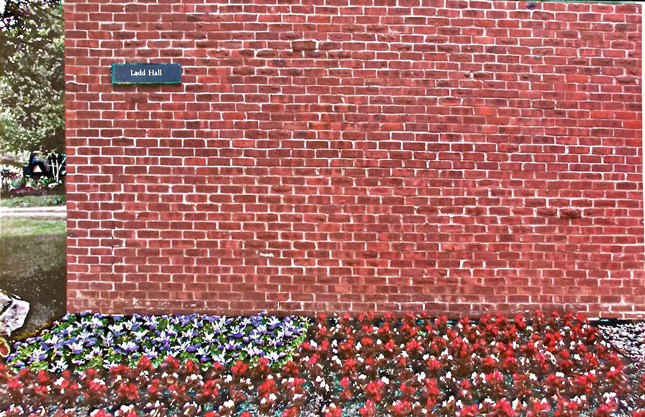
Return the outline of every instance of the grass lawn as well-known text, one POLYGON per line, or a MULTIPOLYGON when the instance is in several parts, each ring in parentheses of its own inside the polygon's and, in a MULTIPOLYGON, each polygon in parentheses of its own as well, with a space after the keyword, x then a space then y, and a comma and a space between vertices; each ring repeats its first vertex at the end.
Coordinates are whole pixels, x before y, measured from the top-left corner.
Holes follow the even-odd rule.
POLYGON ((0 201, 0 207, 38 207, 47 206, 64 205, 66 201, 65 195, 59 195, 56 194, 52 195, 33 195, 10 197, 3 197, 0 201))
POLYGON ((19 218, 2 218, 0 221, 0 238, 19 237, 31 237, 57 235, 64 235, 66 231, 66 224, 65 220, 50 220, 19 218))
POLYGON ((66 254, 65 240, 66 224, 64 220, 55 220, 0 218, 0 278, 0 289, 15 294, 31 303, 31 309, 24 327, 12 336, 18 336, 44 325, 65 314, 66 254))

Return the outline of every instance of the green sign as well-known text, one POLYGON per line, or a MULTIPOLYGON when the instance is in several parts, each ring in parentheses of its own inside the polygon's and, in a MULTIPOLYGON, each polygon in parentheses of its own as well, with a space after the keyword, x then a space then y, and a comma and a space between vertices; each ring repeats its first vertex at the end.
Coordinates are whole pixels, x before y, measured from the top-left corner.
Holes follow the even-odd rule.
POLYGON ((112 64, 112 85, 119 85, 144 84, 181 84, 181 65, 174 63, 147 63, 143 64, 137 63, 128 63, 124 64, 112 64))

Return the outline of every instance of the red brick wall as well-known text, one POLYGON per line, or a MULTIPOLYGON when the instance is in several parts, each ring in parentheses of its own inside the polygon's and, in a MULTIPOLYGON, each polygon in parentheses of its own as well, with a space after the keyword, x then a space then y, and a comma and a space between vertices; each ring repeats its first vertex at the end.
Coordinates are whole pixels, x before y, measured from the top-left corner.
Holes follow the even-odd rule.
POLYGON ((558 307, 595 316, 645 317, 644 240, 641 123, 641 7, 636 4, 545 3, 435 0, 142 1, 66 0, 66 80, 68 175, 68 309, 110 312, 282 312, 417 310, 453 315, 558 307), (110 64, 126 62, 177 62, 183 66, 183 84, 171 86, 111 86, 110 64))

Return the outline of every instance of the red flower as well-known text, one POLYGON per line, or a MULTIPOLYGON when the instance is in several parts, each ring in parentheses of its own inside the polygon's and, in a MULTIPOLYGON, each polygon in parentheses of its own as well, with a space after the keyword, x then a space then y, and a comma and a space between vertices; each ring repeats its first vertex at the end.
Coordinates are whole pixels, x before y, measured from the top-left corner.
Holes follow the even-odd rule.
POLYGON ((365 389, 366 396, 375 402, 379 403, 382 399, 382 396, 385 388, 385 384, 382 380, 373 381, 369 382, 365 389))
POLYGON ((400 401, 400 400, 396 402, 390 407, 390 410, 395 417, 400 417, 409 415, 412 413, 412 409, 411 404, 409 401, 400 401))
POLYGON ((435 397, 441 394, 441 390, 440 390, 438 385, 436 379, 430 378, 426 380, 425 385, 425 389, 430 396, 435 397))
POLYGON ((371 400, 367 400, 365 404, 360 408, 359 413, 361 417, 375 417, 376 415, 376 410, 374 402, 371 400))
POLYGON ((368 347, 373 345, 373 339, 370 337, 364 336, 366 337, 361 338, 361 343, 364 347, 368 347))
POLYGON ((384 349, 388 352, 393 352, 395 347, 394 341, 391 339, 384 345, 384 349))
POLYGON ((532 400, 533 404, 530 410, 527 414, 527 417, 544 417, 548 416, 551 409, 550 405, 546 401, 532 400))
POLYGON ((121 399, 125 399, 126 401, 133 402, 139 398, 139 394, 138 387, 131 383, 121 383, 117 389, 117 394, 121 399))
POLYGON ((19 390, 23 388, 23 383, 17 378, 13 378, 15 379, 11 379, 7 385, 10 390, 15 391, 19 390))
POLYGON ((231 371, 233 375, 239 378, 243 377, 246 372, 249 368, 250 367, 243 362, 239 360, 232 366, 231 371))
POLYGON ((162 368, 171 371, 175 371, 179 369, 180 365, 179 361, 174 357, 172 355, 168 355, 162 364, 162 368))
POLYGON ((593 416, 596 417, 610 417, 610 415, 616 411, 617 411, 617 405, 615 401, 610 401, 612 402, 602 404, 594 410, 594 412, 593 416))
POLYGON ((298 417, 299 413, 298 408, 294 407, 290 407, 290 408, 284 410, 281 415, 283 417, 298 417))
POLYGON ((98 378, 96 378, 89 380, 85 379, 86 389, 83 394, 84 400, 89 406, 100 404, 104 399, 107 391, 107 387, 104 381, 98 378))
POLYGON ((272 377, 268 377, 263 383, 258 386, 258 392, 262 397, 267 398, 270 394, 275 393, 278 391, 275 381, 272 377))
POLYGON ((147 357, 148 356, 143 355, 139 360, 137 364, 137 368, 141 371, 144 370, 149 371, 153 371, 154 367, 150 361, 147 357))
POLYGON ((440 369, 442 368, 442 364, 439 360, 435 359, 431 359, 427 361, 427 365, 428 367, 431 371, 435 371, 440 369))
POLYGON ((198 373, 199 371, 199 367, 190 359, 188 359, 184 364, 184 366, 189 373, 198 373))
POLYGON ((421 345, 417 342, 418 341, 413 339, 408 342, 405 347, 406 351, 411 354, 419 352, 421 349, 421 345))
POLYGON ((207 399, 214 399, 218 396, 219 392, 219 389, 216 381, 214 380, 207 380, 202 388, 201 394, 202 398, 207 399))
POLYGON ((356 360, 352 358, 349 358, 344 361, 342 368, 345 372, 354 372, 356 368, 356 360))
POLYGON ((497 402, 493 408, 497 413, 497 415, 502 416, 506 416, 511 417, 516 415, 516 413, 513 409, 510 403, 504 398, 503 398, 497 402))
POLYGON ((342 408, 337 407, 334 403, 327 408, 325 413, 325 417, 342 417, 342 408))
POLYGON ((473 405, 466 406, 461 409, 457 414, 458 417, 474 417, 479 415, 479 413, 478 406, 475 404, 471 404, 473 405))

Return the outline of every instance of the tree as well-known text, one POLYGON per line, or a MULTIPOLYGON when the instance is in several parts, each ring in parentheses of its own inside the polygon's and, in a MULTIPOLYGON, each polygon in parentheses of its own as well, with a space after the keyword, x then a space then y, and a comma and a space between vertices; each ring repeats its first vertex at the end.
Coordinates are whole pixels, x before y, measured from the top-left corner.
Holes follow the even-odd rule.
POLYGON ((64 104, 63 43, 62 4, 59 0, 7 0, 3 11, 0 6, 0 63, 0 114, 0 141, 4 150, 17 152, 42 150, 64 152, 64 104))

